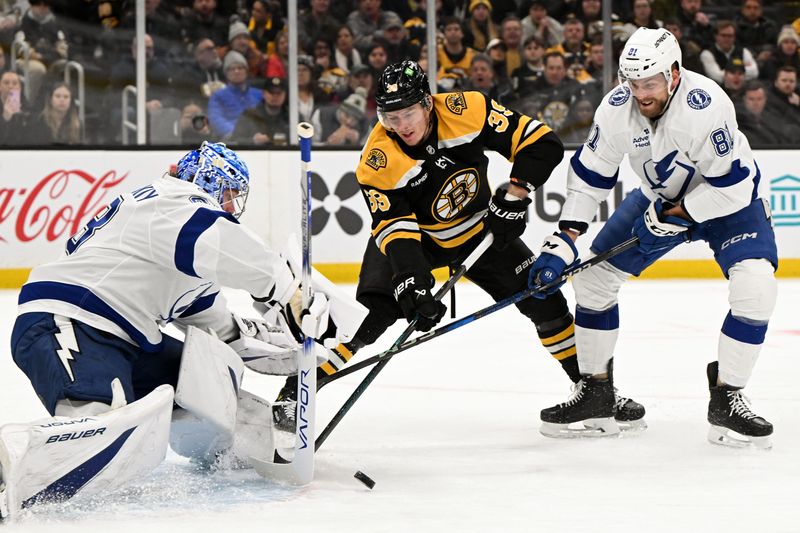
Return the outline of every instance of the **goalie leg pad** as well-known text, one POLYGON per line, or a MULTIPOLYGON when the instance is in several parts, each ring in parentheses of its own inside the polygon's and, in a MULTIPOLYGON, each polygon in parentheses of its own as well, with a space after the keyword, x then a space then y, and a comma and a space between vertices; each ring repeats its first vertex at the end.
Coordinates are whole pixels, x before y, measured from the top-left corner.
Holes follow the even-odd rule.
POLYGON ((188 326, 182 353, 175 402, 184 409, 174 410, 170 432, 170 445, 178 455, 204 460, 213 460, 217 452, 227 449, 232 444, 236 418, 237 397, 244 370, 244 363, 232 348, 217 338, 193 326, 188 326))
POLYGON ((172 386, 162 385, 141 399, 125 406, 99 415, 74 418, 58 417, 30 424, 8 424, 0 427, 0 470, 2 474, 0 499, 4 514, 14 517, 21 509, 37 504, 68 499, 78 494, 85 496, 112 491, 150 472, 163 461, 166 453, 170 418, 174 396, 172 386))

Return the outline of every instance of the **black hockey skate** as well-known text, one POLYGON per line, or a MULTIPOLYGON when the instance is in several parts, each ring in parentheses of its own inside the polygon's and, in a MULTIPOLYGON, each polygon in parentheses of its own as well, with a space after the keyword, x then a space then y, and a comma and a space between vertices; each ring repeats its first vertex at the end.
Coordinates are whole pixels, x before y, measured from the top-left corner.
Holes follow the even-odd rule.
POLYGON ((272 408, 273 426, 276 430, 289 433, 294 434, 296 429, 296 398, 297 384, 296 377, 293 376, 288 378, 285 384, 280 391, 272 408))
POLYGON ((614 413, 614 417, 621 430, 645 430, 647 426, 644 420, 645 413, 645 409, 643 405, 630 398, 619 395, 615 387, 614 389, 615 394, 614 413))
POLYGON ((773 432, 773 425, 750 410, 749 401, 739 388, 723 385, 717 385, 718 371, 718 362, 714 361, 707 366, 707 374, 709 383, 710 399, 707 419, 711 425, 708 435, 708 440, 714 444, 736 447, 745 447, 751 445, 760 448, 767 449, 771 448, 771 441, 770 436, 773 432))
POLYGON ((619 434, 620 430, 618 425, 614 419, 615 413, 615 391, 611 380, 597 380, 586 377, 573 386, 573 392, 569 399, 565 402, 541 411, 542 424, 539 429, 543 435, 556 438, 591 437, 609 436, 619 434), (569 424, 582 423, 582 427, 571 428, 569 424))

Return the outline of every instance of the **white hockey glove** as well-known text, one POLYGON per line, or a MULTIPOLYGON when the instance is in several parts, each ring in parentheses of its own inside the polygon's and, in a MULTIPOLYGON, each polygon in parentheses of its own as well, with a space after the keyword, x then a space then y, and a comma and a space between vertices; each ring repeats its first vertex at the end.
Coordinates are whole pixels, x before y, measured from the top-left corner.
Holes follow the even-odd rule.
MULTIPOLYGON (((284 321, 271 325, 261 320, 253 320, 240 317, 234 314, 233 317, 239 329, 239 337, 235 340, 228 343, 230 347, 236 351, 248 368, 262 374, 279 375, 293 375, 297 373, 297 351, 303 348, 290 332, 288 324, 284 321)), ((320 347, 316 352, 318 365, 328 360, 327 352, 320 347)))
MULTIPOLYGON (((289 304, 283 307, 290 310, 282 313, 285 320, 296 334, 298 329, 304 335, 310 336, 330 350, 341 344, 353 340, 358 329, 368 313, 367 309, 346 292, 339 288, 319 272, 312 268, 312 299, 308 310, 303 310, 299 289, 289 298, 289 304)), ((285 258, 293 272, 302 271, 301 250, 295 235, 291 235, 281 256, 285 258)), ((253 305, 266 319, 269 324, 277 324, 276 307, 257 302, 253 305)))

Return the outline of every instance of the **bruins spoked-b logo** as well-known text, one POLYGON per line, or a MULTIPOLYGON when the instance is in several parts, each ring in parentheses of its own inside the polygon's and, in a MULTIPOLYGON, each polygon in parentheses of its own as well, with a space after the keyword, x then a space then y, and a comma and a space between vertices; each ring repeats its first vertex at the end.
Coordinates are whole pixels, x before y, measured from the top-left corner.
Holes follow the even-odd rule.
POLYGON ((459 171, 448 178, 439 193, 433 205, 432 213, 435 219, 441 222, 447 222, 457 217, 462 211, 477 194, 479 189, 479 178, 478 171, 473 168, 467 168, 459 171))
POLYGON ((450 111, 460 116, 467 107, 466 99, 462 92, 457 93, 452 93, 447 96, 445 100, 446 106, 450 111))
POLYGON ((368 154, 365 161, 367 165, 376 171, 387 166, 387 159, 386 154, 381 150, 376 148, 372 148, 368 154))

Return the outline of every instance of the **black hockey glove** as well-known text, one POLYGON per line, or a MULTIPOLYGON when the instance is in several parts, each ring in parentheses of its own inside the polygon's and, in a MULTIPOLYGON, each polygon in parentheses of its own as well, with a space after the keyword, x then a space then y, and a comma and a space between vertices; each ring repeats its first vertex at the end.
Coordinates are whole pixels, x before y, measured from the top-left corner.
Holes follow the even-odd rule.
POLYGON ((446 311, 445 305, 435 300, 431 292, 434 282, 433 276, 429 273, 411 273, 395 276, 393 280, 394 296, 400 306, 404 316, 410 322, 417 317, 416 330, 426 332, 433 328, 441 319, 446 311))
POLYGON ((486 221, 487 228, 494 236, 493 247, 499 250, 503 250, 512 242, 523 234, 526 224, 525 218, 528 206, 531 202, 530 198, 510 200, 506 198, 506 191, 498 189, 489 202, 489 211, 486 221))

